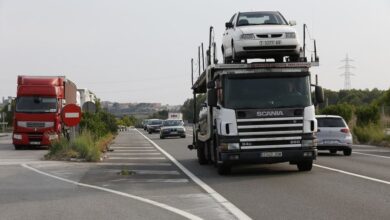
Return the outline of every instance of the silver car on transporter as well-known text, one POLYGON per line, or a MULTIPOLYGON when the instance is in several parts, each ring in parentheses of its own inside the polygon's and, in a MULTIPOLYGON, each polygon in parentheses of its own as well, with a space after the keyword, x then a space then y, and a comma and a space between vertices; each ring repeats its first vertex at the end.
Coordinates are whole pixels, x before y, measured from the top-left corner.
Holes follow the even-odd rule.
POLYGON ((331 115, 317 115, 316 118, 318 123, 317 140, 318 140, 317 147, 318 150, 329 150, 330 153, 337 153, 337 151, 343 151, 345 156, 350 156, 352 152, 352 135, 347 124, 343 118, 339 116, 331 115))

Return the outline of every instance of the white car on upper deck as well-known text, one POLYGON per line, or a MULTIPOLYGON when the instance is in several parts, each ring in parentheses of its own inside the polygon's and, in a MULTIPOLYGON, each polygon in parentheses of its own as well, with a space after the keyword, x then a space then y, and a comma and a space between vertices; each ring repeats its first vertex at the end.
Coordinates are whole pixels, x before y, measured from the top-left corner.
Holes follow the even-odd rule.
POLYGON ((292 26, 296 25, 295 21, 287 22, 280 12, 268 11, 260 11, 258 12, 239 12, 233 15, 229 22, 225 23, 226 30, 223 35, 222 48, 224 63, 238 62, 244 59, 257 58, 267 59, 271 58, 275 59, 275 62, 283 62, 284 56, 289 56, 291 61, 298 61, 299 57, 300 45, 297 36, 296 30, 292 26))

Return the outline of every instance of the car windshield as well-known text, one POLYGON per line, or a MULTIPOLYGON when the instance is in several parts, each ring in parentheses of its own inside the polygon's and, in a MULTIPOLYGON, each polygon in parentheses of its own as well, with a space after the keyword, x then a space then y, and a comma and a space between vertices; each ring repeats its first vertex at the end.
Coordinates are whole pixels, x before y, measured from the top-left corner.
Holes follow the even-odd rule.
POLYGON ((346 127, 346 125, 342 119, 340 118, 317 118, 318 123, 318 127, 346 127))
POLYGON ((53 112, 57 112, 57 100, 56 98, 44 97, 19 97, 17 98, 16 107, 16 112, 33 113, 42 113, 53 112))
POLYGON ((300 77, 290 77, 268 78, 226 78, 225 80, 223 104, 226 108, 237 109, 256 109, 279 108, 289 108, 300 107, 302 108, 311 105, 310 83, 309 76, 304 76, 300 77))
POLYGON ((166 120, 163 122, 163 126, 180 126, 182 125, 182 121, 180 120, 166 120))
POLYGON ((153 120, 149 122, 149 124, 154 125, 158 125, 162 124, 162 121, 160 120, 153 120))
POLYGON ((261 25, 285 25, 287 24, 283 17, 278 13, 274 12, 246 12, 244 13, 240 13, 238 18, 237 25, 238 26, 261 25))

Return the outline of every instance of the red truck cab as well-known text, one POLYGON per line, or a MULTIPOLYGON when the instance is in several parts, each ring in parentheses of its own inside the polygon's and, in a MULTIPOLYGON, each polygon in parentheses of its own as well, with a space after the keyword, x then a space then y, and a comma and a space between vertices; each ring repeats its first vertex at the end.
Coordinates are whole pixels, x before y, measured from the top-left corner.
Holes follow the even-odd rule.
POLYGON ((24 146, 50 146, 50 142, 59 138, 63 129, 63 125, 60 114, 63 107, 67 104, 76 103, 77 89, 75 84, 67 79, 63 76, 18 76, 18 82, 16 103, 14 117, 14 127, 12 139, 16 150, 24 146))

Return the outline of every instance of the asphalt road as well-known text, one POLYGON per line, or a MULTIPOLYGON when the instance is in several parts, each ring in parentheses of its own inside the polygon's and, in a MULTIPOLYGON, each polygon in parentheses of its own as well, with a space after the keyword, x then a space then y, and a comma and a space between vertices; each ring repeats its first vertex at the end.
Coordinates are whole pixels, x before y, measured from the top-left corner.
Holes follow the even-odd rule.
POLYGON ((242 166, 234 169, 232 174, 227 176, 219 176, 213 166, 209 165, 202 166, 197 163, 195 150, 191 152, 186 148, 192 138, 189 134, 186 139, 168 139, 160 140, 158 135, 149 135, 143 132, 154 142, 169 153, 194 174, 244 212, 253 219, 390 219, 390 149, 370 146, 354 146, 352 157, 344 157, 341 153, 334 155, 321 151, 312 172, 298 172, 296 167, 286 163, 282 164, 242 166))
POLYGON ((185 175, 167 158, 140 134, 133 130, 128 132, 120 133, 111 146, 112 151, 107 154, 105 160, 99 163, 80 163, 45 161, 40 160, 48 150, 42 149, 30 149, 15 151, 11 144, 10 136, 0 138, 0 219, 94 219, 187 219, 235 219, 233 215, 224 208, 185 175))
POLYGON ((14 151, 10 141, 10 136, 0 137, 0 219, 186 219, 231 219, 249 217, 255 219, 390 219, 390 149, 370 146, 355 146, 353 155, 347 158, 341 154, 333 155, 326 153, 320 153, 312 172, 298 172, 296 167, 288 164, 258 165, 235 167, 231 175, 225 176, 218 175, 215 168, 210 165, 201 166, 197 163, 195 151, 190 151, 186 148, 192 138, 189 133, 186 138, 169 138, 161 140, 157 134, 150 135, 143 131, 132 130, 120 133, 111 146, 112 151, 107 154, 105 160, 100 163, 85 163, 51 162, 41 160, 47 149, 14 151), (119 175, 123 171, 130 175, 119 175))

